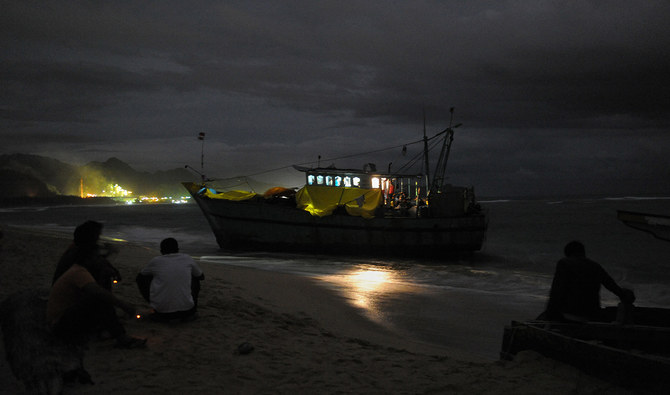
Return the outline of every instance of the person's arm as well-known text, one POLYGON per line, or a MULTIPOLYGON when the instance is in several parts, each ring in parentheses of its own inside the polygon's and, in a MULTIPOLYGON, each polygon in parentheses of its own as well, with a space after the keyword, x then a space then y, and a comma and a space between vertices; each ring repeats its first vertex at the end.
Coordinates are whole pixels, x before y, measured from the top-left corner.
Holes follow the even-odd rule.
POLYGON ((102 302, 107 303, 120 308, 125 312, 132 317, 136 314, 135 306, 116 297, 115 298, 114 294, 104 289, 94 282, 92 282, 87 284, 82 287, 82 291, 87 295, 102 301, 102 302))
POLYGON ((191 267, 191 271, 192 277, 196 279, 201 281, 205 279, 204 274, 204 273, 196 263, 192 259, 191 267))
POLYGON ((139 290, 144 299, 148 302, 150 302, 150 292, 151 284, 153 276, 149 274, 144 274, 140 272, 136 277, 136 281, 139 290))
POLYGON ((614 294, 618 296, 622 303, 627 304, 632 304, 635 300, 635 296, 633 291, 628 289, 621 288, 605 270, 599 265, 600 277, 601 284, 607 289, 614 294))
POLYGON ((115 279, 120 282, 122 279, 121 275, 117 268, 114 267, 106 258, 101 256, 99 260, 100 268, 100 273, 103 278, 108 279, 115 279))

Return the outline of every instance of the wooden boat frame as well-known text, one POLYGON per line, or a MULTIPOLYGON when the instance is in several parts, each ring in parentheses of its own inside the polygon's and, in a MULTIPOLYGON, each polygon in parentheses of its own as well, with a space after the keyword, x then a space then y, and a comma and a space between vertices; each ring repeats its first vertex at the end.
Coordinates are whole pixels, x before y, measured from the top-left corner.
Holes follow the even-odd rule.
POLYGON ((638 324, 604 323, 597 322, 579 323, 572 323, 541 321, 512 322, 504 330, 500 357, 504 360, 512 360, 517 353, 526 350, 533 350, 545 356, 574 366, 587 373, 629 388, 643 388, 649 390, 665 388, 670 384, 670 324, 668 320, 670 310, 657 308, 642 308, 636 307, 635 310, 640 318, 638 324))

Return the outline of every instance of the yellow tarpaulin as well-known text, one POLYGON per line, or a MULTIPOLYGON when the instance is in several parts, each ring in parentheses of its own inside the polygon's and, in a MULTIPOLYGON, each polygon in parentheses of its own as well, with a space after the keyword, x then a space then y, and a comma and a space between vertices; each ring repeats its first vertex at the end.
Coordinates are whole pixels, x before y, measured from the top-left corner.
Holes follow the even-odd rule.
POLYGON ((354 216, 361 216, 365 218, 373 218, 375 209, 381 205, 383 201, 382 191, 379 189, 369 189, 340 187, 320 186, 310 185, 302 188, 297 192, 296 197, 297 207, 305 210, 309 212, 313 215, 321 217, 331 215, 338 206, 344 206, 348 214, 354 216))
POLYGON ((205 188, 204 195, 209 198, 216 199, 221 199, 235 201, 242 201, 250 199, 256 196, 257 194, 253 192, 235 190, 231 191, 221 192, 217 192, 209 188, 205 188))

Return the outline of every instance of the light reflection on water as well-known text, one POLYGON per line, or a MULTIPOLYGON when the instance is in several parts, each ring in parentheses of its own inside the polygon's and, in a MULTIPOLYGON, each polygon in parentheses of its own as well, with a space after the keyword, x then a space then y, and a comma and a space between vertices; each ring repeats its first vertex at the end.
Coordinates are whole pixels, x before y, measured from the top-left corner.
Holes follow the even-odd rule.
POLYGON ((376 303, 379 294, 390 294, 397 286, 396 275, 393 271, 381 269, 355 269, 346 273, 320 276, 319 279, 336 285, 336 286, 344 296, 348 300, 355 306, 364 309, 370 316, 378 316, 379 314, 376 303))
POLYGON ((416 297, 426 293, 431 289, 412 282, 404 271, 393 268, 365 265, 360 265, 335 274, 326 274, 315 277, 340 295, 353 306, 360 309, 367 318, 389 328, 396 326, 394 321, 390 316, 397 314, 401 308, 402 301, 411 296, 416 297))
POLYGON ((424 293, 426 286, 418 284, 415 279, 408 275, 408 268, 397 265, 385 265, 379 262, 361 261, 357 262, 345 261, 334 259, 315 259, 302 256, 301 257, 281 258, 275 255, 271 258, 254 256, 235 256, 218 255, 214 256, 201 256, 199 260, 214 263, 235 266, 252 267, 258 269, 296 274, 309 277, 320 281, 322 285, 334 291, 344 298, 346 302, 357 308, 361 309, 364 315, 377 322, 384 322, 389 313, 389 300, 397 300, 408 294, 416 295, 424 293))

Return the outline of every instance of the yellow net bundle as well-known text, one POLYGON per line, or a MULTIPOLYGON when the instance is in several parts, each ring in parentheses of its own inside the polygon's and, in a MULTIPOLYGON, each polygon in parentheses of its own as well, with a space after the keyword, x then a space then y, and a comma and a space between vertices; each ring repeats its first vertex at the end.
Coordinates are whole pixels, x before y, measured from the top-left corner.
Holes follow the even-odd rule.
POLYGON ((209 198, 216 199, 221 199, 235 201, 241 201, 248 200, 256 196, 257 194, 253 192, 236 190, 223 192, 217 192, 209 188, 205 188, 204 195, 209 198))
POLYGON ((296 201, 298 209, 303 209, 309 212, 313 215, 321 217, 331 215, 336 208, 340 206, 344 206, 348 214, 354 216, 361 216, 365 218, 374 218, 374 212, 383 202, 383 197, 381 189, 371 189, 353 188, 309 185, 304 187, 297 192, 296 197, 296 201))

